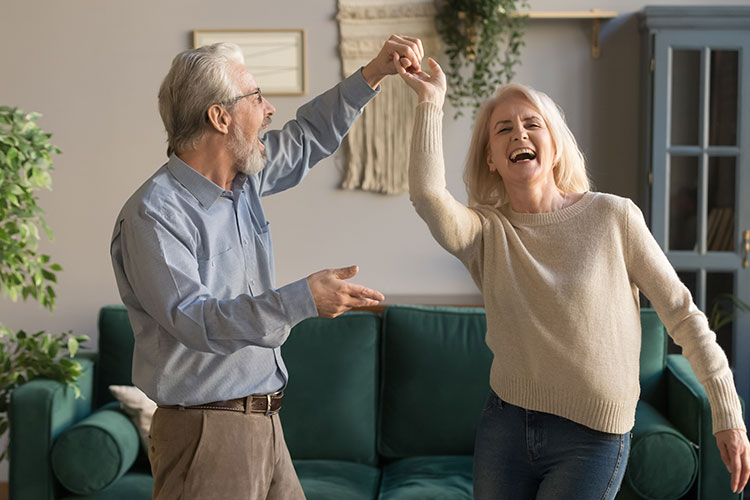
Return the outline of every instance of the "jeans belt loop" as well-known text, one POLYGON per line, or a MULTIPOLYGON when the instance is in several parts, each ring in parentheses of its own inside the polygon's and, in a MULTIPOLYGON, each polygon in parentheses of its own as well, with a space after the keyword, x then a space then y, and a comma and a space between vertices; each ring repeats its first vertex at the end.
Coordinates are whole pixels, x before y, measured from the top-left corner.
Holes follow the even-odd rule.
POLYGON ((245 409, 244 413, 246 414, 250 414, 252 409, 252 395, 249 395, 245 397, 245 409))

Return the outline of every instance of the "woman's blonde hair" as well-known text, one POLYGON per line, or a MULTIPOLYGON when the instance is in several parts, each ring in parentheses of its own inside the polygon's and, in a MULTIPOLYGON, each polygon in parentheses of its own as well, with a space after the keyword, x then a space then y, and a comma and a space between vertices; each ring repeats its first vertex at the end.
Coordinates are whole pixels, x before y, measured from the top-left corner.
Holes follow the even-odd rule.
POLYGON ((590 191, 591 185, 585 165, 585 160, 576 140, 565 121, 563 110, 546 94, 521 84, 512 83, 498 87, 491 97, 483 103, 478 112, 475 122, 463 178, 466 185, 470 205, 483 205, 498 206, 508 202, 507 195, 502 179, 496 171, 490 171, 487 161, 489 150, 489 121, 496 106, 506 98, 520 95, 533 105, 543 118, 551 136, 556 152, 553 164, 554 179, 558 188, 569 193, 590 191))

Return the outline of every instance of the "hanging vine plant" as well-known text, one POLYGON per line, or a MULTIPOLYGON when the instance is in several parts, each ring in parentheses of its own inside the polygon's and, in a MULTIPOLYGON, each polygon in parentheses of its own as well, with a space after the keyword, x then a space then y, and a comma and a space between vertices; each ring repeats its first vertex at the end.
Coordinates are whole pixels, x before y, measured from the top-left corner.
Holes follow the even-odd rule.
POLYGON ((528 0, 436 0, 436 28, 445 46, 445 51, 449 59, 449 66, 445 71, 448 84, 447 98, 456 110, 454 118, 462 115, 465 108, 471 109, 473 115, 485 99, 500 85, 510 82, 515 74, 515 68, 520 62, 520 49, 524 44, 522 39, 526 18, 518 14, 521 9, 528 9, 528 0))

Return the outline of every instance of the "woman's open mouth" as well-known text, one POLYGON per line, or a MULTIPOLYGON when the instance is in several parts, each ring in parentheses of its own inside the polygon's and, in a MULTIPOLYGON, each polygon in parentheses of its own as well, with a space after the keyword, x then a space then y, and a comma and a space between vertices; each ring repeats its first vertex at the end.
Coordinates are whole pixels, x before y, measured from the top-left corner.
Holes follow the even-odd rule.
POLYGON ((527 161, 532 160, 536 158, 536 152, 529 148, 519 148, 511 153, 509 158, 511 162, 515 163, 521 161, 527 161))

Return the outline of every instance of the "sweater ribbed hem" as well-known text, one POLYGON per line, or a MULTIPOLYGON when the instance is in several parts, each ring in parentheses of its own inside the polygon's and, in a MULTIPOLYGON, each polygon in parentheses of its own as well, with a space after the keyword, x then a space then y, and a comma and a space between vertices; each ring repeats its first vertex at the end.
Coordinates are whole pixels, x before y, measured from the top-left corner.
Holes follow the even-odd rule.
POLYGON ((525 409, 553 414, 602 432, 617 434, 623 434, 630 431, 633 427, 637 398, 631 402, 616 402, 586 397, 580 394, 566 392, 541 385, 533 381, 523 379, 503 378, 502 384, 492 383, 492 388, 502 400, 525 409))
POLYGON ((442 120, 443 114, 442 109, 435 104, 430 102, 422 102, 417 105, 414 124, 412 151, 417 151, 431 153, 442 153, 442 120))
POLYGON ((565 208, 553 212, 539 213, 523 213, 515 212, 508 203, 500 209, 514 226, 541 226, 559 223, 572 218, 583 212, 591 203, 596 198, 596 193, 590 191, 585 193, 580 200, 565 208))
POLYGON ((740 429, 745 430, 745 425, 742 418, 742 414, 741 405, 734 384, 731 373, 708 381, 704 385, 709 400, 712 414, 712 432, 714 433, 730 429, 740 429))

